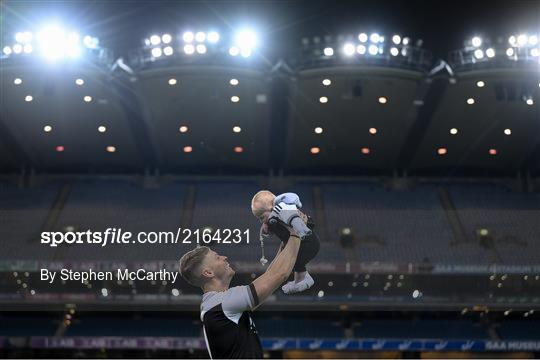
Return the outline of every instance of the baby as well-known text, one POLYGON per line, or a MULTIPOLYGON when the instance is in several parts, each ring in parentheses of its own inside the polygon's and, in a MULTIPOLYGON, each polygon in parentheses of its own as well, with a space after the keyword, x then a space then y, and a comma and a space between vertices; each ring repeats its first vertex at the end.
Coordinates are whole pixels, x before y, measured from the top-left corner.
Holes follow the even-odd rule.
MULTIPOLYGON (((279 251, 284 247, 289 238, 289 231, 284 223, 280 222, 275 222, 269 223, 269 218, 273 208, 277 204, 283 202, 290 205, 296 205, 297 209, 302 207, 298 194, 290 193, 281 194, 277 197, 271 192, 266 190, 262 190, 255 194, 252 200, 251 207, 253 215, 261 221, 262 225, 261 233, 268 234, 275 234, 282 242, 279 251)), ((307 271, 306 264, 316 256, 320 247, 318 235, 313 231, 314 225, 312 219, 298 209, 298 214, 312 232, 304 238, 303 238, 294 268, 294 280, 283 285, 282 290, 287 294, 291 294, 304 291, 313 286, 314 280, 307 271)))

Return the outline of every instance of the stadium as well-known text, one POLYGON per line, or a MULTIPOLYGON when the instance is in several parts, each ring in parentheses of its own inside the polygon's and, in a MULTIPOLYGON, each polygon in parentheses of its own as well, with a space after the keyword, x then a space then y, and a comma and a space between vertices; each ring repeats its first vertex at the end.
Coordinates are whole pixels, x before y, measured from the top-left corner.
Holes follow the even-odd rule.
MULTIPOLYGON (((286 247, 277 236, 264 236, 260 221, 252 213, 254 195, 263 190, 297 194, 320 240, 317 254, 306 266, 315 283, 293 295, 277 287, 249 317, 266 358, 535 358, 540 355, 540 21, 539 1, 442 2, 390 1, 351 2, 305 1, 275 2, 121 2, 1 1, 0 117, 0 358, 213 358, 201 317, 203 292, 179 274, 181 255, 202 246, 226 258, 234 272, 230 287, 250 286, 253 305, 257 302, 257 283, 296 241, 292 232, 286 247)), ((285 274, 296 284, 291 268, 306 242, 303 238, 285 274)))

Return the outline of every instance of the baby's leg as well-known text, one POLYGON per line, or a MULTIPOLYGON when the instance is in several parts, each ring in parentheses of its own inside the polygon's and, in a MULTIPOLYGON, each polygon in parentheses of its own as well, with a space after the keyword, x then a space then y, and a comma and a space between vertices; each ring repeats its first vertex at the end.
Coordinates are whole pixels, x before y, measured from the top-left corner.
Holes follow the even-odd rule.
POLYGON ((295 275, 295 281, 296 279, 296 273, 299 273, 299 277, 304 276, 307 270, 306 265, 318 254, 320 246, 318 235, 314 231, 311 235, 302 240, 298 254, 297 259, 293 268, 295 275))
POLYGON ((297 283, 304 280, 305 276, 307 272, 308 271, 298 272, 295 271, 294 274, 294 282, 297 283))
POLYGON ((320 246, 317 234, 314 233, 302 241, 296 262, 294 268, 294 281, 289 282, 282 287, 282 289, 285 293, 290 294, 307 290, 314 284, 314 280, 307 271, 306 267, 307 263, 313 259, 318 253, 320 246))

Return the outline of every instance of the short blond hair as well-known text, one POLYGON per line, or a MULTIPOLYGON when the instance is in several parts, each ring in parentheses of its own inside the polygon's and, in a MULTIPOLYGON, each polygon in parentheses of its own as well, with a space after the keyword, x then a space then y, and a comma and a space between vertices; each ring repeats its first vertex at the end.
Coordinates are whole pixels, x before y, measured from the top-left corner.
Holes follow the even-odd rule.
POLYGON ((261 190, 254 195, 251 202, 251 207, 253 215, 258 218, 266 211, 271 210, 275 196, 273 193, 267 190, 261 190))
POLYGON ((205 246, 201 246, 189 251, 182 256, 179 262, 179 267, 180 275, 190 284, 201 288, 204 284, 204 279, 201 275, 201 267, 207 254, 208 254, 211 249, 205 246))

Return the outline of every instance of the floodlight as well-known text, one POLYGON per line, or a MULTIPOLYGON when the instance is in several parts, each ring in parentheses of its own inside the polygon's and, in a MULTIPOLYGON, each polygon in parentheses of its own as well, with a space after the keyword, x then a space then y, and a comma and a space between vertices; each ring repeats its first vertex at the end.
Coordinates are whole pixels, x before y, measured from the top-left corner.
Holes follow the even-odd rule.
POLYGON ((484 52, 480 49, 478 49, 474 51, 474 56, 478 59, 482 59, 484 56, 484 52))
POLYGON ((398 35, 394 35, 392 38, 393 43, 397 45, 400 44, 401 40, 401 37, 398 35))
POLYGON ((162 55, 162 51, 161 48, 153 48, 151 51, 152 56, 156 58, 161 56, 162 55))
POLYGON ((37 38, 41 51, 42 55, 48 59, 52 60, 60 58, 64 56, 66 52, 66 47, 65 40, 66 36, 63 30, 53 24, 52 26, 46 27, 38 33, 37 38))
POLYGON ((374 43, 375 43, 379 42, 380 38, 380 35, 377 33, 372 33, 370 36, 370 41, 374 43))
POLYGON ((220 36, 217 32, 213 31, 208 34, 207 38, 209 42, 214 43, 218 42, 220 38, 220 36))
POLYGON ((157 35, 153 35, 150 37, 150 41, 152 45, 157 45, 161 43, 161 38, 157 35))
POLYGON ((378 47, 375 45, 370 45, 368 49, 369 53, 369 54, 374 55, 376 55, 378 52, 378 47))
POLYGON ((164 55, 169 56, 173 54, 173 48, 170 46, 168 46, 163 49, 163 53, 164 55))
POLYGON ((478 47, 481 46, 482 42, 482 39, 480 37, 476 36, 472 38, 471 42, 474 47, 478 47))
POLYGON ((367 34, 363 33, 359 34, 358 38, 360 42, 367 42, 368 38, 367 34))
POLYGON ((204 42, 206 38, 206 34, 203 32, 197 32, 195 35, 195 40, 198 42, 204 42))
POLYGON ((202 44, 198 44, 196 47, 196 49, 197 53, 201 54, 205 54, 207 50, 206 46, 202 44))
POLYGON ((190 55, 194 53, 195 52, 195 48, 192 44, 188 44, 186 45, 185 45, 183 49, 184 49, 184 53, 188 55, 190 55))
POLYGON ((83 43, 86 47, 91 49, 95 49, 98 47, 99 41, 97 38, 86 35, 83 39, 83 43))
POLYGON ((187 43, 193 42, 194 38, 194 34, 191 32, 186 32, 183 34, 183 38, 184 42, 189 42, 187 43))
POLYGON ((25 32, 17 32, 15 36, 15 38, 18 43, 25 44, 31 42, 32 38, 32 33, 27 31, 25 32))
POLYGON ((528 38, 526 34, 520 34, 517 38, 517 42, 518 46, 523 46, 527 44, 528 38))
POLYGON ((492 48, 488 48, 486 51, 486 56, 489 58, 493 58, 495 55, 495 50, 492 48))
POLYGON ((393 56, 397 56, 399 54, 399 50, 395 47, 392 47, 390 50, 391 55, 393 56))
POLYGON ((172 41, 172 37, 171 35, 166 33, 162 35, 161 39, 163 43, 168 44, 172 41))
POLYGON ((325 57, 326 56, 331 56, 335 53, 334 52, 333 48, 329 47, 326 47, 323 52, 324 52, 325 57))
POLYGON ((343 50, 344 54, 348 56, 352 56, 354 54, 355 50, 354 44, 348 43, 344 45, 343 50))
POLYGON ((366 52, 366 47, 363 45, 358 45, 356 49, 357 53, 361 55, 364 55, 366 52))
POLYGON ((255 47, 256 43, 256 36, 254 32, 250 30, 243 30, 238 32, 235 36, 235 43, 239 48, 244 49, 244 48, 251 49, 255 47))

